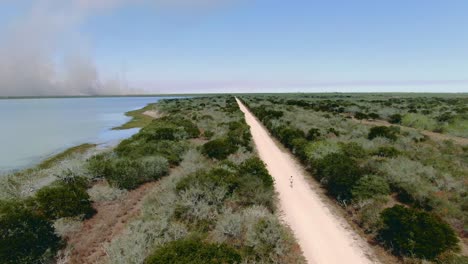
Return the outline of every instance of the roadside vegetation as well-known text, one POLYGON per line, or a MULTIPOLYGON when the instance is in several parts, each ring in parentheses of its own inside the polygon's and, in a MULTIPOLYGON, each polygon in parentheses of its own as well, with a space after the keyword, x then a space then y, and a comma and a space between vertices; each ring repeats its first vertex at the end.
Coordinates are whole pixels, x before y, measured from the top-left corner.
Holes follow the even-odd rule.
POLYGON ((468 231, 468 162, 466 154, 468 147, 448 141, 433 140, 414 130, 409 131, 396 127, 360 122, 352 119, 381 119, 410 126, 405 120, 413 119, 415 114, 422 115, 418 120, 436 120, 431 127, 411 122, 411 126, 462 136, 467 135, 468 129, 462 129, 455 133, 449 127, 460 127, 459 120, 466 120, 467 97, 403 97, 388 95, 299 95, 260 96, 240 96, 242 100, 275 137, 300 160, 333 199, 347 211, 350 219, 366 233, 369 238, 380 244, 406 264, 426 260, 440 263, 462 263, 468 261, 467 256, 460 255, 460 245, 466 244, 466 235, 468 231), (448 111, 455 119, 436 119, 448 111))
MULTIPOLYGON (((189 142, 177 158, 171 158, 172 169, 168 177, 162 178, 159 185, 146 196, 141 209, 141 215, 128 224, 125 231, 105 246, 109 263, 202 263, 304 263, 303 258, 290 231, 280 223, 276 214, 275 199, 272 180, 263 163, 254 153, 248 126, 233 97, 210 97, 178 100, 165 100, 158 103, 158 110, 180 125, 170 130, 160 126, 150 133, 142 132, 128 140, 138 142, 143 136, 147 141, 163 142, 167 140, 177 141, 180 137, 187 137, 189 142), (180 127, 185 127, 184 131, 180 131, 180 127)), ((143 151, 125 151, 119 146, 114 152, 138 157, 143 151)), ((122 142, 124 146, 139 146, 139 143, 122 142)), ((147 148, 149 144, 141 144, 141 148, 147 148)), ((166 122, 162 119, 154 122, 166 122)))
POLYGON ((100 261, 111 263, 305 263, 301 253, 289 229, 280 222, 276 213, 273 181, 262 162, 253 151, 249 130, 233 97, 218 97, 162 100, 155 106, 162 115, 149 121, 138 117, 131 126, 145 125, 138 133, 111 149, 103 150, 89 149, 81 151, 76 156, 67 154, 53 160, 45 167, 23 173, 21 182, 12 175, 3 180, 11 187, 2 187, 0 205, 0 263, 46 263, 55 259, 60 263, 73 260, 73 247, 67 244, 70 233, 80 231, 81 222, 93 217, 97 210, 92 204, 99 202, 118 201, 148 182, 159 181, 145 196, 137 217, 129 218, 122 231, 109 239, 107 244, 97 246, 105 248, 106 254, 100 261), (40 181, 33 180, 35 175, 40 175, 40 181), (31 178, 32 184, 25 184, 31 178))

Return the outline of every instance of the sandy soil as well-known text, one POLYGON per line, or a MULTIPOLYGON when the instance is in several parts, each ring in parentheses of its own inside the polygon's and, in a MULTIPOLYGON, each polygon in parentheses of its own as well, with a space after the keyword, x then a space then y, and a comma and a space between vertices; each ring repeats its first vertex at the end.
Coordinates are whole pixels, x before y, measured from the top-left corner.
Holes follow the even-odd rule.
POLYGON ((158 118, 162 117, 162 114, 155 110, 148 110, 144 112, 143 113, 143 114, 149 116, 153 118, 158 118))
POLYGON ((358 235, 352 229, 346 221, 333 213, 319 195, 306 180, 306 176, 302 168, 289 153, 282 150, 269 135, 267 131, 238 99, 238 104, 245 115, 246 121, 250 127, 254 142, 261 158, 266 164, 269 172, 275 180, 275 188, 278 193, 282 218, 292 229, 303 251, 308 263, 322 264, 345 263, 349 264, 360 263, 378 263, 367 243, 358 235), (292 188, 289 180, 292 175, 293 181, 292 188))
POLYGON ((379 126, 395 126, 399 127, 403 130, 414 130, 420 132, 420 133, 429 137, 434 140, 439 141, 451 140, 455 143, 462 145, 468 145, 468 138, 459 137, 451 135, 433 132, 432 131, 422 130, 404 126, 392 124, 386 121, 382 120, 358 120, 354 118, 352 118, 354 121, 359 122, 362 124, 368 125, 379 126))
POLYGON ((124 198, 113 201, 95 203, 94 206, 98 213, 83 223, 81 230, 70 235, 67 240, 68 247, 72 248, 71 253, 66 263, 81 264, 102 263, 106 255, 103 245, 107 242, 111 242, 112 238, 122 232, 127 222, 139 214, 143 198, 158 182, 151 182, 143 185, 136 189, 129 192, 124 198))

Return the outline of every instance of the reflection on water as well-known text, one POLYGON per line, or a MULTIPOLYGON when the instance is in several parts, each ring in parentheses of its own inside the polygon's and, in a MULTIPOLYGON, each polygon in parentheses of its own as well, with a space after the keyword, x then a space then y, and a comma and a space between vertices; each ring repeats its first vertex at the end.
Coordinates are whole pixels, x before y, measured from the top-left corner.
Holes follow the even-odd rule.
POLYGON ((68 98, 46 99, 14 99, 0 100, 0 173, 23 168, 38 163, 43 159, 73 146, 84 143, 93 143, 114 144, 123 138, 129 137, 139 129, 119 130, 110 129, 126 122, 131 118, 125 116, 124 113, 131 110, 138 109, 149 103, 157 102, 161 98, 153 97, 116 97, 114 98, 68 98))

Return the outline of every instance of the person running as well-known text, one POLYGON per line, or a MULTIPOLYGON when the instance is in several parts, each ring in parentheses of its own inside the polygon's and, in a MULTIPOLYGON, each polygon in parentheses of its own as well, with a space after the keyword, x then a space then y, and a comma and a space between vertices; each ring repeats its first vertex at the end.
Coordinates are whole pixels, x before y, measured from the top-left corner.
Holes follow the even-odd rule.
POLYGON ((292 189, 293 185, 293 176, 290 176, 290 186, 292 189))

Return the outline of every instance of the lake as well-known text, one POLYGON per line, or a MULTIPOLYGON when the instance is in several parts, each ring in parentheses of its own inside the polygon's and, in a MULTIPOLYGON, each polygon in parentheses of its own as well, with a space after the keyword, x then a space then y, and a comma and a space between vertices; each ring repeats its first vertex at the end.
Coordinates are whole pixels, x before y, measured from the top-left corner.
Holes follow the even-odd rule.
POLYGON ((112 97, 100 98, 66 98, 36 99, 8 99, 0 100, 0 174, 38 164, 42 160, 60 152, 70 147, 85 143, 110 143, 130 136, 138 131, 138 129, 120 130, 111 130, 112 128, 123 124, 131 119, 123 114, 128 111, 139 109, 150 103, 156 102, 163 98, 155 97, 112 97))

